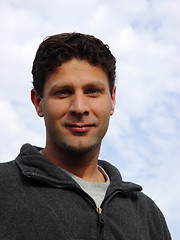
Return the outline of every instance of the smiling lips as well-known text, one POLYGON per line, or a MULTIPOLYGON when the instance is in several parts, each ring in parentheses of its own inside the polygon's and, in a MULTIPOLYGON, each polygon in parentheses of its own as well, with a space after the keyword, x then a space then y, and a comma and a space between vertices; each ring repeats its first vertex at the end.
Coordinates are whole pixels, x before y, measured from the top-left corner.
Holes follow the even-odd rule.
POLYGON ((73 132, 78 133, 86 133, 93 127, 95 126, 92 124, 86 124, 82 125, 74 124, 68 124, 65 126, 73 132))

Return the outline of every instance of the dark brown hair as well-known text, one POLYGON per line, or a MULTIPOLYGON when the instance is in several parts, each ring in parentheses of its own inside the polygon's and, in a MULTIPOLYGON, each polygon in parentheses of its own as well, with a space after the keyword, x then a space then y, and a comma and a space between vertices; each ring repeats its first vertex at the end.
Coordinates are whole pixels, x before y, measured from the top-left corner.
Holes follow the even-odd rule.
POLYGON ((78 33, 64 33, 51 36, 46 38, 40 45, 38 49, 34 60, 32 69, 33 79, 33 85, 42 98, 43 96, 44 84, 47 77, 50 74, 59 66, 68 61, 74 58, 81 60, 86 60, 92 65, 101 67, 104 70, 108 77, 109 84, 111 95, 112 91, 115 82, 116 60, 109 49, 108 45, 105 44, 100 40, 90 35, 78 33))

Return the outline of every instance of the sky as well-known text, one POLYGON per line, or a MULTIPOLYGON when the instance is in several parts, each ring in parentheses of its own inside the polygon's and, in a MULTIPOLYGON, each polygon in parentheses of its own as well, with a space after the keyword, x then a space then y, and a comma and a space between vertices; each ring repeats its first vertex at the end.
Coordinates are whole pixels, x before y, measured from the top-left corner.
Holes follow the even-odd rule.
POLYGON ((21 145, 28 142, 35 145, 44 147, 45 141, 45 131, 43 119, 38 117, 30 100, 30 91, 32 87, 32 79, 31 72, 32 64, 37 48, 44 38, 50 35, 65 32, 78 32, 91 34, 101 39, 104 43, 108 44, 117 61, 117 74, 116 83, 117 89, 116 110, 111 119, 108 133, 103 141, 100 158, 108 161, 117 167, 120 171, 124 180, 135 182, 143 186, 143 191, 154 200, 164 214, 173 239, 178 240, 180 236, 180 162, 180 48, 180 0, 75 0, 34 0, 30 1, 18 0, 0 0, 0 29, 1 33, 0 44, 0 147, 1 156, 0 162, 13 160, 18 153, 21 145))

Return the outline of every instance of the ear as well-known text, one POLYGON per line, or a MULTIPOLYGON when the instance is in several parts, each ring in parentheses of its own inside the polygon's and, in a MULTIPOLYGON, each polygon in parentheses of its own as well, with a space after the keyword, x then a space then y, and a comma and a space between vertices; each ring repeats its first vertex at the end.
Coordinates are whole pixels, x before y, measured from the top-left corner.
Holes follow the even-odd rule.
POLYGON ((32 89, 31 92, 31 100, 33 104, 35 107, 37 114, 41 117, 43 117, 42 104, 42 99, 35 89, 32 89))
POLYGON ((114 86, 112 92, 111 99, 112 103, 110 115, 113 115, 115 107, 116 101, 116 86, 114 86))

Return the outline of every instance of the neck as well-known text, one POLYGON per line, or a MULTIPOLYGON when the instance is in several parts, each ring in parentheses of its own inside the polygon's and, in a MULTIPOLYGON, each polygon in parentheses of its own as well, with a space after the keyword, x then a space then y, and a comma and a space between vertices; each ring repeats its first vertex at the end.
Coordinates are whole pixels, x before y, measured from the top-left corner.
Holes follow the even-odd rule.
POLYGON ((46 145, 46 146, 42 151, 43 155, 44 155, 55 164, 60 167, 87 181, 96 182, 105 182, 104 176, 103 175, 98 169, 97 163, 100 149, 100 143, 99 146, 97 146, 92 150, 90 152, 78 154, 72 153, 68 153, 70 152, 55 147, 53 146, 46 145))

